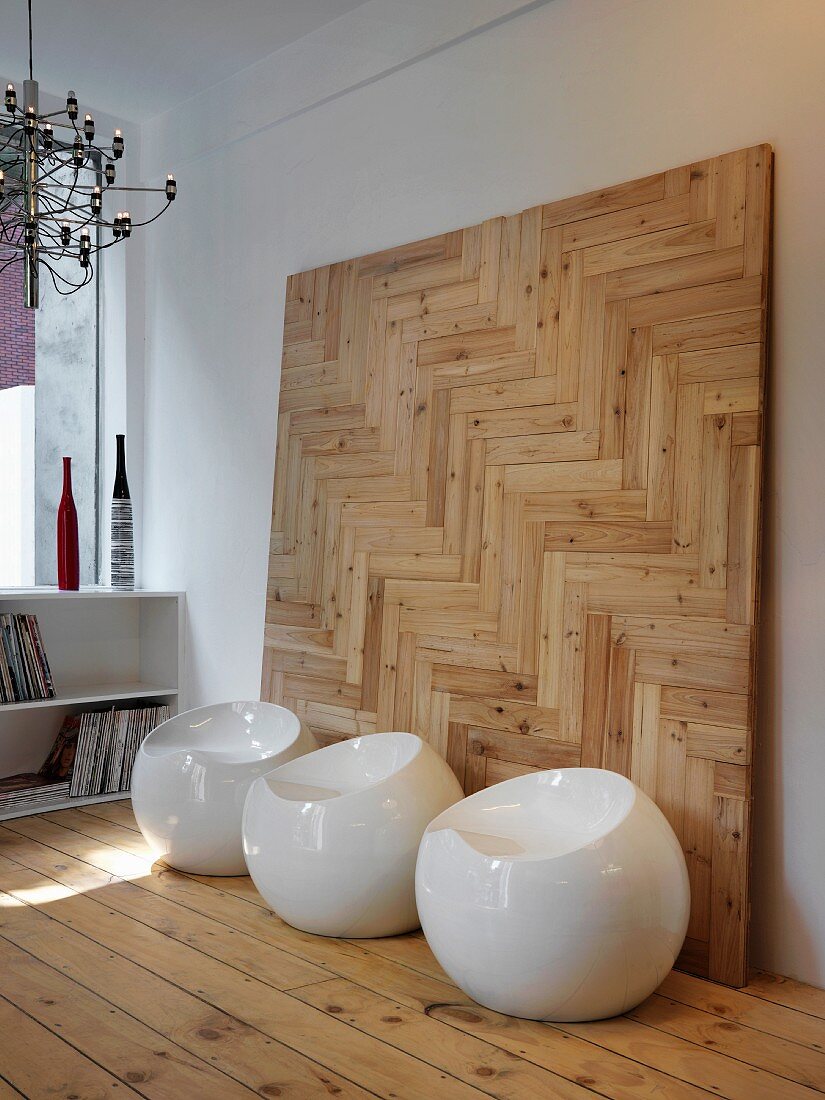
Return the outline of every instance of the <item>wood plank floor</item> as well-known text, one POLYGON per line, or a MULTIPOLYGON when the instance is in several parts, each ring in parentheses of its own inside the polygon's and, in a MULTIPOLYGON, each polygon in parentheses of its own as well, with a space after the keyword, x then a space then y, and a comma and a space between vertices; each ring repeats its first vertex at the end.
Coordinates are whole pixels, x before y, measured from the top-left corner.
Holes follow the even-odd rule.
POLYGON ((791 1100, 825 1093, 825 991, 760 973, 744 991, 735 991, 674 971, 656 994, 627 1016, 592 1024, 549 1025, 506 1018, 477 1006, 452 985, 437 965, 421 934, 376 941, 334 941, 297 932, 269 913, 249 879, 213 879, 181 875, 151 862, 128 803, 119 802, 4 822, 0 832, 0 1097, 87 1099, 135 1095, 174 1100, 245 1097, 377 1097, 406 1100, 477 1097, 660 1100, 713 1096, 742 1100, 791 1100))

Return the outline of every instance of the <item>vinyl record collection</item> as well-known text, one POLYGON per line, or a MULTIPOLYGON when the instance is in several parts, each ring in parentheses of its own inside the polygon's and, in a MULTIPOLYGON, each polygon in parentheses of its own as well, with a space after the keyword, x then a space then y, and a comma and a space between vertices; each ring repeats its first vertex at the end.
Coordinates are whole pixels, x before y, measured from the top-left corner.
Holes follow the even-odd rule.
POLYGON ((28 614, 1 613, 0 618, 0 703, 9 703, 49 699, 54 698, 55 691, 36 616, 28 614))
POLYGON ((129 789, 133 765, 138 748, 144 739, 155 727, 170 717, 168 705, 128 710, 114 710, 82 714, 70 790, 70 796, 89 796, 129 789))
POLYGON ((170 717, 169 706, 153 706, 141 708, 90 712, 66 717, 47 758, 38 773, 24 773, 0 778, 0 815, 49 810, 50 805, 62 803, 75 796, 86 797, 129 789, 135 757, 140 744, 154 728, 170 717))
POLYGON ((62 802, 69 797, 70 781, 52 782, 37 773, 23 773, 17 775, 0 779, 0 814, 35 811, 47 812, 51 804, 62 802))

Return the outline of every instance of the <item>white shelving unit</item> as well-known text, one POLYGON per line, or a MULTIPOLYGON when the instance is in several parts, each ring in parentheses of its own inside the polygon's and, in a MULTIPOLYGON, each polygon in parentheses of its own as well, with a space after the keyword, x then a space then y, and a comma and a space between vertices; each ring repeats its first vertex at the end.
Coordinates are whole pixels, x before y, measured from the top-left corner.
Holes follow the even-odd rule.
MULTIPOLYGON (((55 699, 0 705, 0 776, 39 770, 65 717, 86 710, 100 710, 121 702, 167 704, 174 714, 183 708, 183 653, 185 600, 182 592, 139 590, 131 592, 95 587, 67 593, 49 586, 29 589, 0 589, 0 612, 23 612, 37 615, 56 690, 55 699)), ((39 808, 38 812, 129 797, 129 791, 65 800, 39 808)), ((0 811, 0 819, 22 815, 0 811)))

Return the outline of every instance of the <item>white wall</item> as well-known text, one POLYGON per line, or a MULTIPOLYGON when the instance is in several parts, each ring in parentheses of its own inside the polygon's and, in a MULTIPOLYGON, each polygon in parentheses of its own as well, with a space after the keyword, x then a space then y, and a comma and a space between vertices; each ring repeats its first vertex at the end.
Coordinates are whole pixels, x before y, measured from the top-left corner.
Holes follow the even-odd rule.
POLYGON ((823 369, 825 258, 825 4, 817 0, 555 0, 526 5, 495 3, 372 0, 356 12, 146 126, 143 136, 147 179, 177 168, 181 198, 160 229, 147 233, 144 582, 189 590, 189 676, 193 702, 258 694, 284 281, 287 274, 758 142, 772 142, 776 152, 776 230, 772 374, 754 888, 754 958, 758 964, 825 985, 825 890, 823 884, 825 714, 825 509, 819 487, 825 454, 825 379, 823 369))
POLYGON ((35 582, 35 523, 34 514, 35 444, 34 386, 16 386, 0 390, 0 518, 0 577, 2 586, 30 586, 35 582))

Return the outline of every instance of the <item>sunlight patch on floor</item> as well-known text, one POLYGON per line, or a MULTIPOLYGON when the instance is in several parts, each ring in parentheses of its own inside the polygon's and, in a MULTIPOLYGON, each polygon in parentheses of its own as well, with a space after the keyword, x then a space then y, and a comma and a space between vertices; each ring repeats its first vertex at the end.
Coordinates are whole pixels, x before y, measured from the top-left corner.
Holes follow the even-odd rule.
POLYGON ((6 907, 26 905, 38 906, 65 899, 74 895, 76 891, 57 883, 50 882, 36 887, 16 889, 13 895, 6 895, 0 900, 0 904, 6 907))
POLYGON ((101 848, 91 850, 85 858, 94 865, 103 868, 109 873, 123 879, 137 879, 150 876, 152 872, 152 862, 151 858, 144 859, 129 853, 110 848, 101 848))

